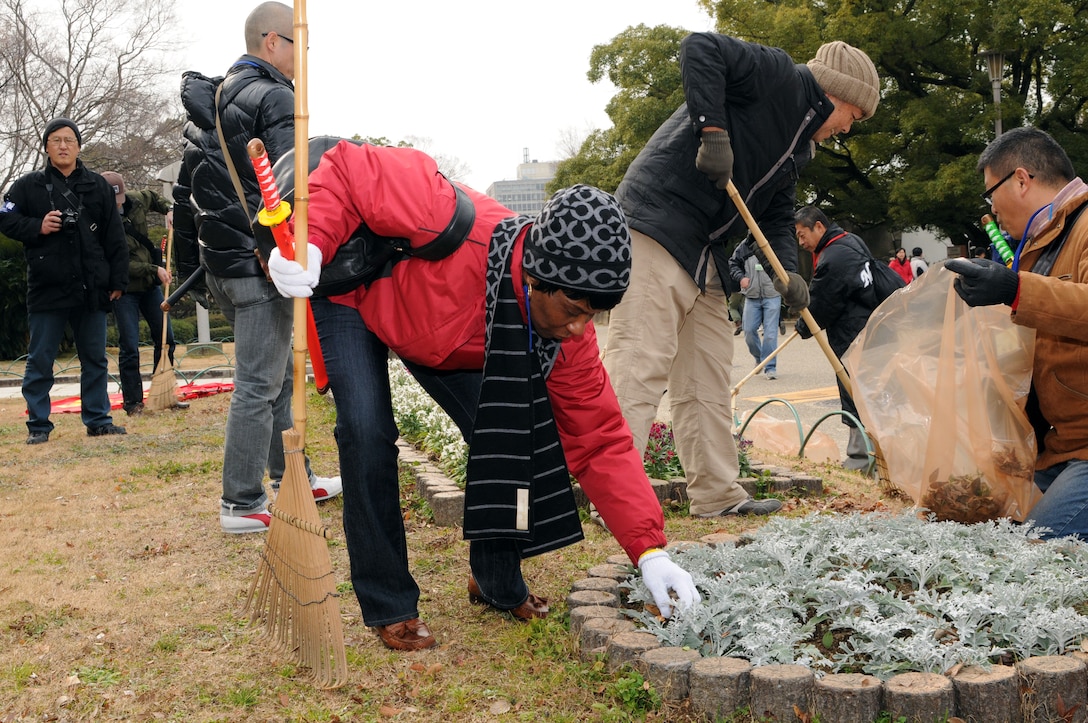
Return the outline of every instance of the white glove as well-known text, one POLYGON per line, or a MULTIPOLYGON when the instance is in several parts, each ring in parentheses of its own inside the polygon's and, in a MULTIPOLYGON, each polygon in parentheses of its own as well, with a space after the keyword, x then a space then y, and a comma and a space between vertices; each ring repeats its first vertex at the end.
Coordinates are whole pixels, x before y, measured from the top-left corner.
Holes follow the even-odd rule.
POLYGON ((313 289, 319 281, 322 259, 322 254, 319 248, 312 244, 307 244, 307 266, 304 270, 297 261, 284 259, 278 248, 273 249, 268 260, 268 270, 274 284, 281 295, 285 297, 307 298, 313 295, 313 289))
POLYGON ((653 596, 655 603, 663 616, 667 618, 671 616, 673 601, 668 592, 670 587, 677 595, 676 605, 677 609, 687 608, 701 598, 690 573, 673 562, 665 550, 656 550, 645 554, 639 560, 638 565, 644 582, 653 596))

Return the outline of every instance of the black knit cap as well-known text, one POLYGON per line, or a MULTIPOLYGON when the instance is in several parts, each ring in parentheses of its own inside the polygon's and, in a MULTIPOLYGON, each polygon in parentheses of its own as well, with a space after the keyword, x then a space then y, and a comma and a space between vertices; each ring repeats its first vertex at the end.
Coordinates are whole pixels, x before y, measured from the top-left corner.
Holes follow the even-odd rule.
POLYGON ((62 117, 58 117, 51 120, 46 124, 43 136, 43 146, 48 146, 48 137, 62 127, 68 127, 74 132, 78 146, 82 146, 82 140, 80 131, 75 122, 67 118, 62 117))
POLYGON ((524 244, 523 269, 531 276, 559 287, 582 292, 622 293, 628 288, 631 272, 631 239, 624 214, 613 196, 595 187, 580 184, 558 191, 544 206, 529 232, 524 244))

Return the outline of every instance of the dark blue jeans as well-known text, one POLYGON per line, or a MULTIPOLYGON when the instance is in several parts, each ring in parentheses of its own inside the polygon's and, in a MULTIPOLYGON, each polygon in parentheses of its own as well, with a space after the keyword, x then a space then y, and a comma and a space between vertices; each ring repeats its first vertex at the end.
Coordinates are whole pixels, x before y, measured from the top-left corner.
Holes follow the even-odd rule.
MULTIPOLYGON (((311 302, 337 413, 335 432, 344 487, 344 527, 353 585, 367 626, 382 626, 418 617, 419 589, 409 570, 406 537, 400 503, 396 442, 398 434, 393 414, 388 369, 389 349, 365 325, 357 310, 316 297, 311 302)), ((470 566, 486 600, 498 608, 513 609, 525 601, 529 593, 521 573, 520 556, 516 544, 508 540, 489 540, 470 542, 470 566)), ((470 438, 482 377, 481 371, 442 371, 406 364, 419 383, 452 418, 466 439, 470 438)))
MULTIPOLYGON (((164 299, 161 287, 156 286, 148 290, 124 294, 114 303, 113 308, 119 335, 119 356, 118 360, 123 401, 126 406, 143 401, 144 392, 140 368, 139 335, 139 322, 141 314, 147 322, 154 347, 153 368, 157 370, 162 351, 163 313, 160 306, 164 299)), ((175 343, 169 321, 167 327, 167 343, 171 365, 174 360, 175 343)))
POLYGON ((51 432, 55 426, 49 419, 51 408, 50 392, 54 383, 53 368, 66 327, 71 326, 80 363, 81 419, 89 429, 111 424, 106 351, 106 311, 89 311, 81 306, 69 309, 49 312, 29 312, 28 319, 30 340, 22 393, 27 404, 28 418, 26 424, 30 432, 51 432))

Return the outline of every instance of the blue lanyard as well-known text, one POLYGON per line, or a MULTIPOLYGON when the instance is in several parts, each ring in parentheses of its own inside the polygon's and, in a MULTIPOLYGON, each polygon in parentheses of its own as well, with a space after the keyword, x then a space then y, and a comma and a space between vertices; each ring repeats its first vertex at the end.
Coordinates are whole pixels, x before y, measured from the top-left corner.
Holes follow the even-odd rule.
POLYGON ((1011 270, 1018 273, 1021 253, 1028 238, 1028 232, 1031 228, 1036 217, 1042 212, 1049 209, 1052 219, 1053 205, 1052 203, 1042 207, 1032 214, 1025 228, 1023 236, 1015 252, 1011 270))

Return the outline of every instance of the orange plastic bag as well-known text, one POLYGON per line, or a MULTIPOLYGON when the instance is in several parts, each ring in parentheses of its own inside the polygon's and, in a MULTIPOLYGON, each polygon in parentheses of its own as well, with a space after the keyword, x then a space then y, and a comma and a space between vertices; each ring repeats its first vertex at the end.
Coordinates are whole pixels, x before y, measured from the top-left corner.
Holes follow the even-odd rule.
MULTIPOLYGON (((799 454, 802 431, 800 433, 796 421, 776 419, 763 415, 758 415, 750 419, 745 427, 742 436, 750 440, 755 448, 791 456, 799 454)), ((838 463, 841 458, 838 447, 834 439, 818 429, 807 442, 805 450, 805 459, 815 462, 827 462, 838 463)))
POLYGON ((931 265, 927 273, 881 304, 841 360, 850 374, 856 405, 863 424, 879 443, 891 482, 907 492, 916 503, 941 519, 970 523, 1006 516, 1021 522, 1042 496, 1033 482, 1036 440, 1024 410, 1031 378, 1035 330, 1013 325, 1006 305, 970 308, 954 293, 953 282, 957 275, 940 265, 931 265))

